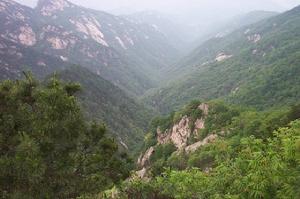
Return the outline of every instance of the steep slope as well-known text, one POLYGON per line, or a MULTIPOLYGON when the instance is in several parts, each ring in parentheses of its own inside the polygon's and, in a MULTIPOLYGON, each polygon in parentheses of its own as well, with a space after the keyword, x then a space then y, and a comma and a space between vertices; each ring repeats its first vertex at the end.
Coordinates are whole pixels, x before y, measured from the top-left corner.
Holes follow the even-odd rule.
POLYGON ((1 5, 0 13, 1 17, 0 24, 3 28, 0 31, 0 40, 5 39, 26 47, 31 48, 41 53, 53 56, 66 62, 76 63, 88 68, 92 71, 132 94, 137 95, 141 94, 155 84, 155 75, 158 69, 167 66, 177 55, 177 50, 168 43, 164 35, 151 26, 147 25, 138 25, 130 22, 125 19, 108 14, 104 12, 92 10, 75 5, 65 0, 40 0, 35 10, 28 7, 18 4, 13 1, 0 0, 1 5))
POLYGON ((179 67, 175 68, 169 75, 179 77, 177 80, 172 82, 164 88, 158 90, 146 97, 146 101, 164 112, 172 110, 174 108, 179 107, 186 102, 194 98, 209 99, 223 97, 230 101, 237 103, 254 106, 258 108, 266 108, 278 105, 284 105, 292 103, 298 100, 300 95, 299 90, 299 57, 300 39, 299 41, 300 28, 300 7, 297 7, 292 10, 267 20, 245 27, 222 38, 215 38, 206 42, 180 63, 179 67))
POLYGON ((123 146, 123 147, 131 152, 135 151, 143 142, 144 132, 148 125, 153 115, 153 111, 148 109, 138 102, 129 97, 126 93, 106 80, 82 67, 72 67, 66 70, 65 70, 58 74, 61 79, 67 82, 76 82, 81 84, 82 90, 79 94, 79 98, 85 114, 86 118, 91 121, 100 121, 106 124, 110 132, 114 134, 114 135, 123 146))
POLYGON ((0 39, 0 80, 9 79, 14 79, 22 77, 22 71, 30 71, 36 75, 40 79, 44 78, 46 75, 58 70, 69 67, 71 64, 65 62, 58 58, 53 57, 39 52, 34 50, 34 49, 23 46, 5 39, 0 39))
POLYGON ((33 46, 37 43, 37 37, 36 32, 38 24, 38 18, 34 11, 29 8, 8 0, 0 0, 0 22, 1 26, 0 33, 0 73, 1 71, 0 79, 15 78, 21 77, 21 72, 24 70, 29 70, 39 77, 43 77, 57 69, 61 69, 67 66, 61 59, 46 55, 31 48, 33 46))
POLYGON ((109 192, 113 197, 120 198, 210 198, 273 198, 283 198, 287 196, 291 198, 299 198, 299 166, 298 161, 300 153, 299 147, 300 123, 299 119, 300 105, 292 108, 276 109, 262 112, 235 106, 216 101, 211 101, 206 103, 194 102, 188 105, 182 110, 160 119, 153 123, 154 128, 146 137, 145 149, 139 158, 138 165, 142 169, 138 171, 122 186, 118 190, 114 189, 109 192))
POLYGON ((275 109, 267 111, 257 111, 244 107, 226 104, 221 101, 211 101, 203 103, 195 100, 185 106, 177 112, 169 114, 168 116, 153 120, 152 127, 150 131, 145 138, 144 148, 137 162, 139 171, 137 173, 141 178, 152 177, 160 174, 164 171, 163 167, 182 170, 192 167, 197 167, 205 172, 209 172, 216 164, 219 155, 214 153, 217 147, 224 147, 223 143, 229 141, 230 145, 235 148, 241 143, 237 140, 250 136, 260 139, 266 139, 272 136, 272 132, 280 127, 284 127, 294 120, 299 119, 299 106, 287 108, 275 109))

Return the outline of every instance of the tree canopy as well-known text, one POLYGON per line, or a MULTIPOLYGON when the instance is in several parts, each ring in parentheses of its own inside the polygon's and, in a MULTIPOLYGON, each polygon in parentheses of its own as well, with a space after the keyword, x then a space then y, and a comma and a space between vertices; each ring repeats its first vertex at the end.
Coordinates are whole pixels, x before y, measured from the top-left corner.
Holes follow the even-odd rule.
POLYGON ((89 124, 85 122, 74 95, 81 87, 77 84, 64 84, 54 77, 46 83, 42 84, 34 79, 31 75, 26 73, 24 80, 8 80, 0 83, 0 191, 3 198, 75 198, 81 195, 98 193, 103 190, 108 188, 122 179, 128 176, 130 161, 126 154, 119 154, 117 144, 113 139, 106 136, 106 127, 95 123, 89 124))

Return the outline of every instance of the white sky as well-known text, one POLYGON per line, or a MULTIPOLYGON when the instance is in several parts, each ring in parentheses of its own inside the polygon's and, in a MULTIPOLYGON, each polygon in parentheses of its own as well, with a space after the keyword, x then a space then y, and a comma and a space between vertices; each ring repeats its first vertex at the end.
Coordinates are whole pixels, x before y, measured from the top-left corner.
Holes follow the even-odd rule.
MULTIPOLYGON (((187 19, 196 18, 206 20, 216 20, 222 18, 228 18, 239 14, 244 13, 255 10, 282 11, 287 10, 300 4, 300 0, 68 0, 76 4, 95 9, 99 10, 108 11, 114 11, 115 13, 124 12, 129 12, 147 10, 157 10, 169 14, 178 15, 187 19)), ((36 4, 37 0, 16 0, 19 2, 26 5, 33 6, 36 4)))

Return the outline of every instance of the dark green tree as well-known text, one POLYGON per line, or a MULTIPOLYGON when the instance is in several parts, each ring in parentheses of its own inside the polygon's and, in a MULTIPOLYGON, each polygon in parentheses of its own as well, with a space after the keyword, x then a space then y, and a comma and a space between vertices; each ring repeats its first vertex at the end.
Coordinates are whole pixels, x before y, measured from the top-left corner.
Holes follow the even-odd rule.
POLYGON ((54 77, 44 85, 35 80, 31 75, 26 73, 24 80, 19 80, 13 81, 9 80, 5 81, 0 84, 0 192, 4 198, 73 198, 81 195, 98 193, 124 178, 128 175, 129 165, 128 159, 125 154, 121 157, 118 151, 118 147, 114 140, 109 138, 105 135, 106 131, 105 126, 95 124, 89 125, 84 120, 74 95, 81 87, 76 84, 64 84, 54 77))

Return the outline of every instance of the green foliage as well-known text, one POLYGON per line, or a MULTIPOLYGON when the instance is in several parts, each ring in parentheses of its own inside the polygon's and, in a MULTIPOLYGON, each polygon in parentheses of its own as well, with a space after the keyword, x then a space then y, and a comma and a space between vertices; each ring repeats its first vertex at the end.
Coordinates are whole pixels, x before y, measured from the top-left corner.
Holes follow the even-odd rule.
POLYGON ((26 74, 26 80, 10 81, 5 81, 0 84, 0 191, 3 198, 73 198, 82 194, 98 193, 111 185, 128 176, 130 160, 127 157, 118 153, 118 147, 115 141, 105 136, 106 128, 101 125, 93 124, 90 126, 85 123, 75 97, 73 96, 80 87, 76 84, 63 84, 54 77, 44 86, 41 85, 29 75, 26 74))
POLYGON ((241 113, 239 117, 235 117, 232 122, 231 127, 233 133, 231 134, 238 134, 242 136, 255 136, 256 138, 260 138, 264 139, 268 138, 272 136, 272 132, 280 127, 287 125, 290 121, 292 121, 298 118, 293 117, 292 119, 291 115, 294 110, 294 108, 290 110, 286 109, 272 110, 263 112, 249 111, 245 111, 241 113))
MULTIPOLYGON (((90 121, 104 122, 107 126, 109 133, 113 134, 112 136, 120 138, 128 147, 130 152, 133 154, 142 146, 144 134, 150 122, 154 112, 145 107, 140 103, 132 98, 116 86, 84 68, 77 66, 75 66, 59 73, 59 78, 67 82, 79 82, 82 87, 82 92, 77 93, 85 118, 90 121)), ((72 88, 67 88, 68 92, 72 92, 72 88)))
POLYGON ((205 129, 201 130, 200 134, 200 138, 202 139, 206 137, 209 133, 219 133, 222 131, 226 131, 226 127, 227 127, 231 124, 232 120, 232 118, 239 116, 240 112, 242 111, 241 109, 234 106, 231 106, 226 104, 221 101, 213 101, 208 104, 210 105, 209 112, 205 120, 205 129))
POLYGON ((178 154, 179 153, 174 153, 168 158, 166 163, 166 167, 171 168, 177 170, 183 170, 187 168, 188 167, 187 163, 187 159, 189 158, 188 154, 187 154, 183 151, 178 154))
MULTIPOLYGON (((163 172, 165 167, 178 170, 182 170, 194 167, 199 168, 203 171, 217 166, 217 162, 225 161, 229 157, 236 157, 237 155, 236 149, 240 147, 241 139, 252 136, 261 139, 265 141, 273 137, 273 131, 286 126, 293 120, 290 119, 296 119, 299 111, 297 106, 293 106, 290 108, 273 109, 268 111, 256 111, 252 109, 227 104, 219 100, 215 101, 211 101, 206 103, 209 107, 207 116, 205 114, 205 124, 204 129, 199 130, 198 137, 192 136, 188 139, 188 145, 192 144, 205 138, 210 134, 218 134, 220 139, 214 143, 202 147, 193 153, 187 154, 183 152, 171 154, 173 150, 169 150, 170 154, 167 153, 169 145, 157 145, 155 148, 155 152, 151 157, 151 171, 153 176, 159 175, 163 172)), ((162 120, 158 120, 153 126, 153 130, 156 123, 163 125, 163 122, 168 122, 168 127, 177 116, 189 115, 191 117, 191 113, 195 113, 199 106, 199 102, 194 101, 180 111, 171 114, 162 120)), ((151 146, 155 146, 157 141, 154 133, 149 133, 147 137, 143 151, 144 152, 151 146)), ((202 114, 197 116, 198 118, 204 116, 202 114)), ((193 120, 197 120, 196 116, 193 120)))
POLYGON ((172 143, 167 143, 169 144, 159 145, 155 147, 155 151, 154 153, 151 157, 151 161, 154 162, 159 159, 163 159, 166 160, 175 150, 176 152, 176 148, 174 144, 172 143))
POLYGON ((174 124, 173 122, 174 114, 175 114, 173 111, 172 113, 165 117, 157 117, 152 120, 150 127, 150 131, 154 133, 155 135, 158 127, 162 132, 163 132, 168 129, 174 124))
POLYGON ((173 68, 168 76, 177 78, 168 83, 150 94, 144 100, 149 104, 158 108, 163 114, 180 107, 193 99, 209 100, 218 98, 222 98, 231 103, 247 105, 258 109, 265 110, 273 107, 291 105, 299 101, 300 94, 300 69, 299 65, 300 61, 300 36, 300 21, 299 6, 293 10, 238 30, 221 38, 213 38, 205 42, 173 68), (229 59, 219 62, 215 61, 218 54, 222 53, 233 56, 229 59), (261 38, 258 42, 249 41, 248 37, 255 35, 259 34, 261 38))
POLYGON ((201 103, 199 100, 193 100, 187 105, 183 107, 183 109, 175 113, 177 114, 174 115, 173 122, 175 123, 179 122, 183 116, 188 116, 194 122, 192 122, 193 124, 196 120, 197 119, 201 117, 203 113, 202 112, 199 108, 198 110, 198 108, 201 103))
POLYGON ((179 111, 170 113, 168 116, 161 117, 157 117, 152 120, 150 127, 150 131, 154 134, 156 135, 157 128, 159 128, 161 132, 166 132, 164 131, 170 128, 176 123, 177 123, 181 120, 183 116, 188 116, 190 119, 191 129, 195 128, 192 126, 196 120, 202 116, 203 112, 199 109, 198 108, 201 103, 201 102, 197 100, 193 100, 195 101, 192 101, 187 105, 180 110, 179 111))
MULTIPOLYGON (((296 121, 291 123, 289 127, 285 128, 281 128, 277 131, 274 131, 274 136, 266 141, 252 137, 242 138, 239 147, 235 147, 235 152, 228 154, 218 161, 217 166, 208 173, 204 173, 197 169, 192 169, 181 171, 167 170, 163 176, 156 177, 149 182, 142 182, 143 186, 137 186, 135 181, 125 185, 123 189, 123 193, 128 193, 129 189, 132 194, 137 190, 141 193, 145 193, 149 192, 158 194, 158 197, 185 199, 202 198, 296 198, 300 197, 299 181, 300 177, 300 150, 299 146, 300 138, 300 121, 296 121)), ((227 151, 229 142, 225 145, 220 143, 215 146, 221 145, 218 150, 227 151)), ((151 198, 148 194, 144 198, 151 198)))
POLYGON ((173 143, 169 143, 167 144, 161 145, 157 145, 155 148, 154 154, 152 155, 150 159, 151 165, 152 174, 155 176, 161 174, 166 164, 167 159, 171 156, 172 153, 176 151, 176 149, 177 149, 173 143))

